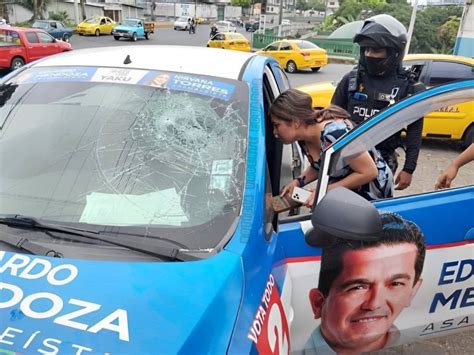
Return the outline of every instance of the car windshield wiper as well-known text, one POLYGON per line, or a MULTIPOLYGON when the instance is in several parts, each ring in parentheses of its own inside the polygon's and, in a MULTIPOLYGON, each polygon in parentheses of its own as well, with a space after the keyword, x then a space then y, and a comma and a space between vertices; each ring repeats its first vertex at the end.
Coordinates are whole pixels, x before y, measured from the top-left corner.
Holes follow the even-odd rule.
POLYGON ((62 257, 62 254, 52 249, 43 246, 34 242, 33 242, 26 238, 17 235, 13 235, 0 231, 0 242, 6 243, 6 244, 11 246, 25 251, 31 254, 36 255, 40 255, 58 257, 62 257))
MULTIPOLYGON (((123 237, 117 235, 111 236, 104 235, 97 231, 91 231, 89 230, 41 222, 32 217, 17 215, 6 215, 0 218, 0 223, 10 227, 49 232, 57 232, 85 238, 92 240, 101 241, 114 245, 123 247, 160 258, 165 258, 171 260, 179 260, 183 261, 198 260, 199 258, 193 255, 188 254, 189 250, 163 246, 159 246, 139 240, 135 240, 131 241, 123 237)), ((0 236, 1 241, 7 241, 2 233, 0 236)), ((174 243, 174 241, 158 239, 158 240, 166 242, 174 243)), ((25 243, 22 243, 23 247, 18 247, 25 250, 25 243)), ((16 244, 10 240, 10 244, 16 244)), ((47 235, 58 238, 50 234, 47 235)), ((46 250, 50 251, 50 249, 44 248, 46 250)))

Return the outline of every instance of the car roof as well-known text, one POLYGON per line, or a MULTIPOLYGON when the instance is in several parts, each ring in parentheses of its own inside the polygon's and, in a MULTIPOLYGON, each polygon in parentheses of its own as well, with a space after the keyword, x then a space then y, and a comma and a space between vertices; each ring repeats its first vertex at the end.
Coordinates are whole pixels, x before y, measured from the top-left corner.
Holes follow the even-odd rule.
POLYGON ((82 66, 109 67, 129 69, 159 70, 188 73, 200 75, 208 75, 238 80, 248 60, 256 54, 233 51, 223 51, 219 49, 200 47, 153 45, 136 46, 120 46, 97 48, 82 49, 64 53, 46 58, 31 65, 35 67, 64 66, 82 66), (129 54, 131 63, 124 65, 124 61, 129 54))
POLYGON ((425 54, 409 54, 405 56, 403 60, 405 61, 416 60, 441 60, 445 61, 458 62, 471 65, 474 65, 474 59, 466 57, 452 55, 442 54, 432 54, 429 53, 425 54))
POLYGON ((27 32, 25 31, 32 32, 39 32, 46 33, 44 30, 36 28, 31 28, 15 27, 11 26, 9 27, 2 27, 2 29, 13 30, 13 31, 22 32, 27 32))

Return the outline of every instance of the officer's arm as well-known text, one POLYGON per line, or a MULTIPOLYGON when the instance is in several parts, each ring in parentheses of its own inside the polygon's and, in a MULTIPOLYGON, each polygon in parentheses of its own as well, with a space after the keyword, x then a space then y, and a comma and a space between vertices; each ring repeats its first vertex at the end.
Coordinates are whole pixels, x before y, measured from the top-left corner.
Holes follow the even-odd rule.
POLYGON ((348 106, 348 90, 349 76, 346 74, 338 84, 334 93, 331 100, 331 103, 340 107, 347 110, 348 106))

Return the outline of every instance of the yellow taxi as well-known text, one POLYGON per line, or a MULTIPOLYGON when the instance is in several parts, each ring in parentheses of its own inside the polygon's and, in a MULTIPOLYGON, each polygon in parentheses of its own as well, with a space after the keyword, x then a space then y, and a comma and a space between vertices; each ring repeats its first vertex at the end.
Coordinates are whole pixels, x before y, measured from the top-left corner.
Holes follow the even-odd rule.
MULTIPOLYGON (((474 79, 474 59, 459 56, 435 54, 410 54, 404 57, 403 63, 404 67, 410 68, 418 77, 421 82, 428 88, 458 80, 474 79)), ((467 146, 474 142, 474 96, 472 101, 443 107, 425 116, 423 132, 423 137, 440 138, 444 138, 461 141, 467 146)), ((320 82, 322 83, 304 85, 296 88, 311 95, 313 100, 313 105, 321 107, 327 106, 330 102, 335 90, 335 85, 330 82, 320 82)))
POLYGON ((250 52, 251 50, 250 42, 243 35, 239 33, 229 32, 221 32, 214 35, 207 43, 207 47, 227 49, 237 50, 241 51, 250 52))
POLYGON ((113 28, 117 25, 115 21, 108 17, 99 16, 89 18, 78 24, 76 28, 76 32, 80 35, 92 35, 99 36, 102 34, 111 34, 113 28))
POLYGON ((262 50, 261 50, 256 53, 274 57, 282 67, 286 69, 289 73, 293 73, 300 69, 304 69, 311 68, 313 72, 317 72, 323 66, 327 65, 328 62, 327 51, 310 42, 305 40, 280 40, 270 44, 262 50))

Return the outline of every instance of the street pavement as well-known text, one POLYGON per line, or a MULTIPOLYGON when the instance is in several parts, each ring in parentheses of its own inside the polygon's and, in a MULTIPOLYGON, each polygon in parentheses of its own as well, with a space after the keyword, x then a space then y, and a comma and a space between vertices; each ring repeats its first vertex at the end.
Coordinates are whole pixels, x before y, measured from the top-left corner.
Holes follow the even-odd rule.
MULTIPOLYGON (((406 190, 396 192, 396 196, 410 195, 432 191, 437 177, 462 150, 461 146, 458 142, 427 139, 423 141, 418 162, 418 167, 414 174, 412 185, 406 190)), ((71 39, 71 43, 74 49, 116 46, 145 45, 155 44, 201 46, 206 46, 210 31, 210 25, 198 25, 195 34, 189 34, 185 31, 175 31, 171 28, 158 28, 149 40, 140 40, 136 42, 125 40, 116 41, 112 36, 82 36, 74 35, 71 39)), ((415 343, 378 352, 386 355, 398 354, 439 355, 445 354, 462 355, 474 354, 474 330, 463 333, 415 343)), ((347 72, 351 69, 352 65, 336 64, 330 64, 316 73, 306 71, 287 75, 293 87, 305 84, 326 81, 338 81, 347 72)), ((454 182, 454 186, 462 186, 474 183, 474 162, 462 168, 454 182)), ((239 27, 238 31, 250 39, 251 34, 239 27)), ((399 151, 403 162, 403 151, 399 151)))

